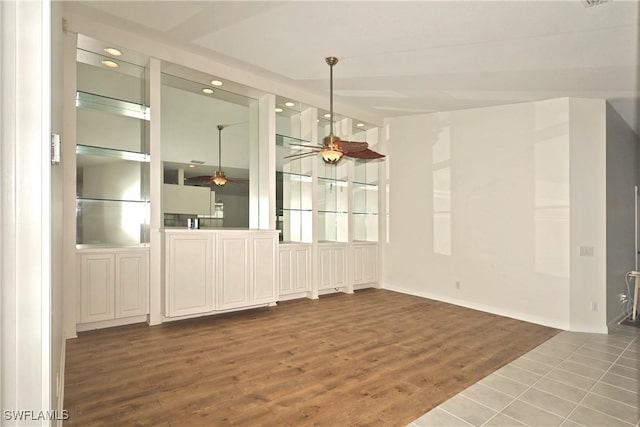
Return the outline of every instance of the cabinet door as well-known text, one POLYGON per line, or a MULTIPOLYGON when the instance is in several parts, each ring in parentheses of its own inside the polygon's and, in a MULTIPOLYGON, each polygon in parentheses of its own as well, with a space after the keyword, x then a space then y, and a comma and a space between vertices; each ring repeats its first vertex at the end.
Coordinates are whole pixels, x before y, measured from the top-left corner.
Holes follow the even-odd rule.
POLYGON ((377 282, 377 249, 377 245, 366 245, 365 248, 365 255, 363 259, 363 283, 372 283, 377 282))
POLYGON ((213 236, 208 233, 198 233, 188 234, 171 234, 167 240, 166 283, 168 294, 166 312, 168 317, 210 312, 214 309, 214 251, 213 236))
POLYGON ((115 314, 116 318, 144 315, 148 313, 148 290, 149 286, 148 273, 148 252, 123 252, 115 254, 115 314))
POLYGON ((245 234, 241 235, 236 233, 220 233, 217 238, 218 262, 217 270, 218 270, 216 287, 217 291, 217 309, 222 310, 250 305, 250 240, 249 236, 245 234))
POLYGON ((354 283, 357 284, 365 283, 364 278, 364 267, 365 247, 363 246, 354 246, 353 252, 354 254, 354 261, 353 265, 354 277, 354 283))
POLYGON ((310 271, 311 247, 306 247, 304 248, 296 248, 293 252, 292 257, 293 267, 293 292, 306 292, 311 290, 310 271))
POLYGON ((318 289, 322 290, 326 289, 330 289, 334 287, 333 272, 333 247, 322 247, 318 249, 319 263, 319 280, 318 289))
POLYGON ((110 320, 115 318, 114 302, 114 256, 111 252, 106 254, 86 254, 80 255, 80 322, 83 323, 110 320))
POLYGON ((311 290, 310 269, 311 250, 310 246, 302 247, 293 247, 283 248, 281 245, 279 257, 279 291, 280 295, 285 295, 295 293, 307 292, 311 290))
POLYGON ((259 304, 275 302, 278 296, 276 282, 276 267, 277 235, 272 235, 256 234, 251 236, 252 272, 251 304, 259 304))
POLYGON ((377 245, 373 244, 367 244, 363 245, 358 245, 354 246, 354 261, 353 265, 354 271, 354 284, 360 284, 373 283, 377 281, 377 245))
POLYGON ((294 272, 294 261, 293 259, 294 249, 279 247, 279 289, 280 295, 284 295, 292 293, 295 279, 294 272))
POLYGON ((333 287, 341 287, 346 286, 347 281, 346 278, 347 277, 346 270, 346 247, 342 246, 338 246, 333 248, 333 276, 334 282, 333 287))

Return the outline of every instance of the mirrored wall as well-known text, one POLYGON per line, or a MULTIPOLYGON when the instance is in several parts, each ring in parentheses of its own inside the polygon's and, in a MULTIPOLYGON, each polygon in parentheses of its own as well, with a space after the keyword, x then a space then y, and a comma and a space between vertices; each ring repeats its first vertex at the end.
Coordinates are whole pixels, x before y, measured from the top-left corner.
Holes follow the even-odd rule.
POLYGON ((258 141, 258 100, 233 93, 212 84, 209 76, 188 70, 179 70, 174 66, 162 73, 161 116, 161 147, 163 167, 163 188, 162 192, 164 227, 186 227, 188 218, 199 218, 200 227, 248 228, 250 211, 251 167, 259 167, 250 159, 257 155, 258 141))

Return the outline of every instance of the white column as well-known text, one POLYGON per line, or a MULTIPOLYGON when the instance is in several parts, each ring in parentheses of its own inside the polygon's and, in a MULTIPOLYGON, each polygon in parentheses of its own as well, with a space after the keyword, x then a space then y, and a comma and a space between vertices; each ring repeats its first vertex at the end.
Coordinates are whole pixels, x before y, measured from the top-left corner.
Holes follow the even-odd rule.
MULTIPOLYGON (((162 197, 162 188, 163 178, 161 148, 161 61, 151 57, 145 71, 145 102, 150 108, 151 120, 146 123, 147 129, 146 135, 150 156, 150 183, 149 187, 151 204, 150 221, 149 306, 148 325, 154 325, 162 322, 162 303, 164 260, 162 256, 162 247, 163 243, 161 230, 163 226, 162 197)), ((181 179, 178 184, 183 184, 181 179)))
MULTIPOLYGON (((3 410, 45 410, 51 408, 50 375, 50 283, 50 245, 50 4, 46 1, 2 1, 0 5, 0 126, 1 132, 0 159, 0 374, 0 406, 3 410)), ((48 421, 29 422, 3 419, 3 425, 50 425, 48 421)))

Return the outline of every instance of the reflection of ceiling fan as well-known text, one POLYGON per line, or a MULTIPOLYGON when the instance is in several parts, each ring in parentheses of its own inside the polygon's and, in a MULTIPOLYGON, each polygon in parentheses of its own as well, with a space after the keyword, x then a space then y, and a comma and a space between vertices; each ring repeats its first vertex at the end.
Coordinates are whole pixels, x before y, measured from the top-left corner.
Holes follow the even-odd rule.
POLYGON ((325 163, 335 164, 344 156, 362 159, 376 159, 386 157, 381 154, 369 149, 367 142, 360 142, 344 141, 334 134, 333 107, 333 66, 338 63, 338 58, 334 57, 328 57, 324 59, 330 67, 330 122, 331 126, 329 135, 323 138, 323 144, 318 146, 299 144, 290 144, 305 148, 311 148, 311 152, 298 153, 287 156, 285 158, 297 159, 319 153, 325 163))
POLYGON ((227 182, 234 183, 247 183, 247 180, 241 179, 227 178, 224 172, 221 168, 221 133, 225 126, 223 125, 217 125, 218 133, 219 165, 213 176, 208 175, 185 178, 186 182, 202 183, 206 185, 214 184, 219 187, 224 186, 227 182))

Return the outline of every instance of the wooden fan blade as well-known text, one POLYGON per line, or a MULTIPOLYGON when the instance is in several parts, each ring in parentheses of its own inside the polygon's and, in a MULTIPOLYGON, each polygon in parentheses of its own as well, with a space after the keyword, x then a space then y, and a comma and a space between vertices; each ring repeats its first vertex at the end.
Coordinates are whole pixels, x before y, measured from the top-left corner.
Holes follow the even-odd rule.
POLYGON ((359 152, 368 149, 368 142, 357 142, 351 141, 335 140, 334 143, 340 151, 341 151, 345 154, 353 152, 359 152))
POLYGON ((290 143, 287 145, 293 146, 307 148, 312 148, 310 149, 319 148, 323 148, 323 146, 318 144, 312 144, 314 145, 308 144, 302 144, 290 143))
POLYGON ((353 152, 344 152, 344 155, 349 157, 361 159, 375 159, 384 158, 385 156, 381 154, 367 148, 367 149, 359 151, 353 152))
POLYGON ((293 154, 283 157, 283 159, 292 159, 297 160, 297 159, 313 155, 314 155, 322 150, 319 147, 318 149, 314 149, 311 151, 303 153, 297 153, 293 154))
POLYGON ((227 183, 242 184, 248 184, 249 182, 249 180, 248 179, 236 178, 231 178, 227 177, 227 183))
POLYGON ((186 182, 187 181, 194 182, 202 182, 211 181, 213 178, 213 176, 209 176, 201 176, 189 177, 185 177, 186 182))

